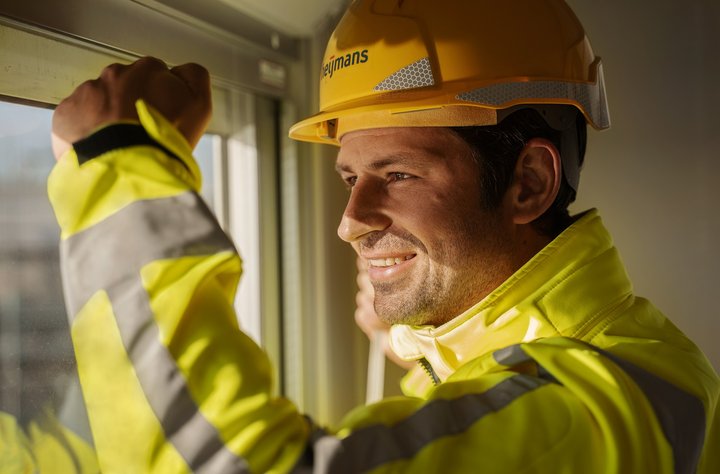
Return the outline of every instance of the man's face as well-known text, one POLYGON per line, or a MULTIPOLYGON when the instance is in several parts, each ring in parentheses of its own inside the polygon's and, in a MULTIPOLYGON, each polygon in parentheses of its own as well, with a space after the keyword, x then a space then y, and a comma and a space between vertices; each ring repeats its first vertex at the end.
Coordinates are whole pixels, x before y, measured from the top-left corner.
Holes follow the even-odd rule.
POLYGON ((446 128, 392 128, 351 132, 343 136, 336 166, 340 175, 350 188, 350 196, 338 230, 339 236, 346 241, 369 263, 368 273, 375 289, 375 307, 379 317, 389 323, 438 325, 448 321, 476 303, 503 282, 514 270, 512 263, 512 225, 502 204, 497 210, 483 210, 479 185, 479 169, 466 143, 446 128))

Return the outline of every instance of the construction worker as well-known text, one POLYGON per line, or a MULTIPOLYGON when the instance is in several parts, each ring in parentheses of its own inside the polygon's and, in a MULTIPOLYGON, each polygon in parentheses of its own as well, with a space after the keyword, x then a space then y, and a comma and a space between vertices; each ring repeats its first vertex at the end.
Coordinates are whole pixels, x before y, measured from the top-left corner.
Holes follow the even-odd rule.
POLYGON ((402 384, 405 395, 352 410, 337 431, 326 431, 298 412, 290 401, 271 396, 271 371, 265 354, 238 329, 232 303, 241 268, 238 254, 197 195, 201 176, 191 154, 210 116, 208 74, 196 64, 171 68, 152 58, 106 68, 97 80, 84 83, 56 109, 52 137, 58 163, 49 180, 49 194, 62 230, 62 260, 74 347, 101 472, 450 472, 720 473, 718 400, 720 380, 702 353, 649 302, 634 295, 615 247, 595 210, 569 217, 566 206, 574 199, 585 146, 586 123, 599 130, 609 127, 601 60, 595 56, 578 20, 562 0, 489 1, 359 0, 353 2, 330 39, 321 72, 320 112, 291 128, 294 139, 340 145, 336 166, 351 193, 337 233, 365 259, 379 318, 392 325, 391 346, 400 359, 416 363, 402 384))

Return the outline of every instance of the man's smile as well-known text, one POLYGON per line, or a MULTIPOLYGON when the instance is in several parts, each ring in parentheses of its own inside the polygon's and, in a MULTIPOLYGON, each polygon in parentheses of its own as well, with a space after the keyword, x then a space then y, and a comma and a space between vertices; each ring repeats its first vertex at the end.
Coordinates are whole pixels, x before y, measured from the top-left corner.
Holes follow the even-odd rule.
POLYGON ((415 257, 415 254, 410 254, 405 256, 399 257, 394 257, 376 258, 368 259, 368 262, 371 267, 389 267, 400 264, 415 257))
POLYGON ((413 266, 414 260, 417 254, 411 253, 409 254, 397 254, 385 256, 378 255, 371 258, 366 258, 368 262, 368 274, 372 282, 380 282, 395 279, 403 274, 413 266))

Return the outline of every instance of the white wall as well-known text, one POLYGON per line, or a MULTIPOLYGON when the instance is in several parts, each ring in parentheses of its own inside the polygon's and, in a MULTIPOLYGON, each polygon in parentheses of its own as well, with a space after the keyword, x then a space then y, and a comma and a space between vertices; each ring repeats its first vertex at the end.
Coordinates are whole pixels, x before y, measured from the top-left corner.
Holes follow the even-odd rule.
POLYGON ((592 132, 576 210, 598 206, 623 257, 638 294, 647 297, 658 306, 703 349, 716 368, 720 370, 720 314, 714 301, 720 296, 720 186, 720 3, 715 0, 678 0, 624 1, 568 0, 586 28, 596 54, 603 58, 613 128, 603 133, 592 132))

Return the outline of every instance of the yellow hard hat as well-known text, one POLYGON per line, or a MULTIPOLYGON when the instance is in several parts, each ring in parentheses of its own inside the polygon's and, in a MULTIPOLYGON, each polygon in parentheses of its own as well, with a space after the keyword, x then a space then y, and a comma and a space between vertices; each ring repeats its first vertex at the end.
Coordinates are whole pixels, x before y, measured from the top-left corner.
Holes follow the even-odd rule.
POLYGON ((563 0, 354 0, 329 40, 320 73, 320 113, 291 126, 290 137, 304 141, 337 144, 343 134, 353 130, 389 127, 495 125, 503 115, 502 111, 524 105, 567 104, 577 107, 595 129, 606 129, 610 124, 600 58, 595 56, 581 24, 563 0))

